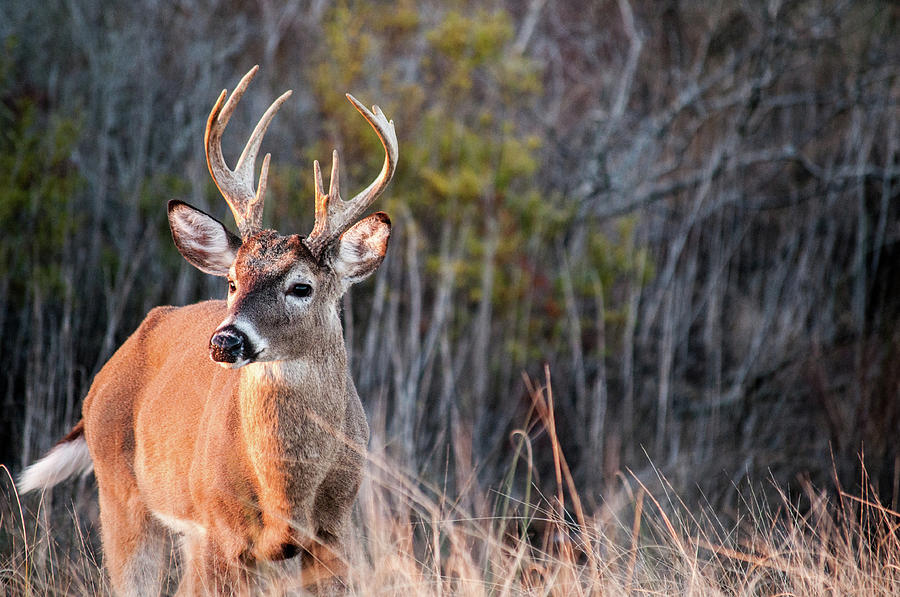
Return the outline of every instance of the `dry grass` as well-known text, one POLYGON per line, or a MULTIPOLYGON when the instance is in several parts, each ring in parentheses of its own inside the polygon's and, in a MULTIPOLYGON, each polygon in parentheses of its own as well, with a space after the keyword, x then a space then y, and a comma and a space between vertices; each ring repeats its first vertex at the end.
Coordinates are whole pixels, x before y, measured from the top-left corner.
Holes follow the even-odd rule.
MULTIPOLYGON (((556 483, 554 495, 513 495, 506 491, 449 498, 436 488, 431 490, 374 456, 370 462, 370 474, 359 499, 359 526, 366 532, 354 545, 355 584, 359 595, 861 595, 893 595, 900 591, 900 514, 880 504, 875 494, 851 495, 838 488, 830 495, 807 486, 803 495, 794 501, 781 491, 779 503, 770 504, 750 490, 744 491, 737 515, 724 519, 709 508, 688 508, 660 474, 654 480, 655 491, 631 471, 620 475, 620 484, 594 513, 586 516, 555 435, 552 392, 548 385, 532 388, 536 411, 552 442, 556 483)), ((511 487, 517 464, 530 485, 530 451, 523 450, 522 463, 513 463, 505 487, 511 487)))
MULTIPOLYGON (((400 470, 380 452, 371 454, 368 474, 360 493, 348 555, 351 566, 350 593, 356 595, 427 595, 502 596, 525 595, 894 595, 900 592, 900 514, 881 504, 873 494, 850 495, 839 487, 829 494, 809 487, 794 502, 783 492, 778 503, 768 503, 751 490, 743 491, 741 507, 728 519, 716 515, 711 507, 688 508, 659 474, 651 481, 627 471, 594 512, 585 513, 555 436, 550 384, 533 388, 536 414, 553 441, 556 485, 551 496, 534 488, 528 435, 516 435, 522 448, 500 490, 482 491, 474 481, 454 497, 400 470)), ((22 508, 14 491, 8 488, 0 522, 0 582, 7 595, 109 594, 100 563, 95 529, 86 531, 76 509, 51 522, 48 505, 38 505, 36 517, 22 508)))

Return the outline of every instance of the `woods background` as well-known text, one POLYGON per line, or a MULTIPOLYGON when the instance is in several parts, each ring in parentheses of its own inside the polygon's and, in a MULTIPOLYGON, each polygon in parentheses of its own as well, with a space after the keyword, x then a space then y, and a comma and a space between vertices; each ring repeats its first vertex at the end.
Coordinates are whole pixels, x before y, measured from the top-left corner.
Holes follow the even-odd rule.
POLYGON ((230 163, 270 100, 290 87, 295 93, 274 121, 262 150, 273 153, 265 223, 283 232, 309 232, 313 219, 312 160, 339 148, 345 165, 344 189, 358 189, 377 173, 383 153, 343 94, 381 105, 397 126, 401 158, 394 181, 376 207, 389 213, 395 225, 388 257, 376 276, 346 297, 344 323, 352 370, 373 428, 371 446, 418 477, 451 488, 475 482, 489 488, 503 479, 518 428, 530 431, 538 485, 553 480, 546 434, 534 421, 525 375, 542 384, 549 364, 561 443, 588 507, 596 505, 625 468, 649 479, 655 464, 684 496, 727 508, 741 483, 773 481, 782 487, 860 484, 860 455, 882 499, 896 503, 900 481, 900 106, 900 10, 893 2, 561 0, 454 2, 199 1, 106 3, 84 0, 2 1, 0 9, 0 460, 16 471, 48 449, 79 417, 81 401, 95 373, 152 306, 225 297, 224 280, 203 275, 184 262, 171 242, 165 215, 166 200, 181 198, 234 225, 209 176, 201 143, 206 116, 222 87, 232 88, 253 63, 262 66, 224 137, 230 163))

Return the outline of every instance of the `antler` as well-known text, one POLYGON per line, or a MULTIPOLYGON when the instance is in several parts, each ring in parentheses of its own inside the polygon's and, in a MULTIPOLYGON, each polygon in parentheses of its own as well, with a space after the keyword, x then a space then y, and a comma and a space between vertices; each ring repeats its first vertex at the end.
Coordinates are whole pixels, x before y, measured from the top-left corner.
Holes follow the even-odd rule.
POLYGON ((398 144, 393 122, 388 119, 377 105, 370 111, 351 95, 347 94, 347 98, 370 124, 383 144, 386 154, 384 164, 378 177, 365 189, 349 201, 342 201, 339 191, 339 156, 337 150, 333 151, 329 192, 325 194, 319 161, 314 162, 316 194, 315 213, 315 225, 305 241, 308 249, 317 256, 352 225, 377 198, 389 183, 395 170, 398 156, 398 144))
POLYGON ((227 89, 222 91, 209 116, 205 134, 205 143, 208 166, 213 179, 232 211, 242 238, 246 238, 261 228, 264 199, 266 188, 270 154, 266 154, 261 168, 259 184, 254 193, 254 173, 255 161, 259 148, 268 126, 275 114, 293 91, 288 91, 275 100, 258 122, 239 158, 234 171, 230 170, 225 162, 221 147, 222 134, 235 108, 258 69, 258 65, 252 68, 241 80, 226 104, 227 89))

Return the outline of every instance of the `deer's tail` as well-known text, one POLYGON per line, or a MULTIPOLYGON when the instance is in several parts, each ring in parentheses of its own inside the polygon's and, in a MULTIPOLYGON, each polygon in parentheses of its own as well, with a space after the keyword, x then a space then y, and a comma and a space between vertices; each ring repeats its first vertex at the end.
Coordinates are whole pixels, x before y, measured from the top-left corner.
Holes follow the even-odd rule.
POLYGON ((93 470, 93 464, 84 435, 84 423, 83 418, 74 426, 72 430, 51 449, 44 457, 28 467, 22 472, 18 479, 17 488, 20 494, 27 493, 31 491, 50 488, 76 474, 86 475, 93 470))

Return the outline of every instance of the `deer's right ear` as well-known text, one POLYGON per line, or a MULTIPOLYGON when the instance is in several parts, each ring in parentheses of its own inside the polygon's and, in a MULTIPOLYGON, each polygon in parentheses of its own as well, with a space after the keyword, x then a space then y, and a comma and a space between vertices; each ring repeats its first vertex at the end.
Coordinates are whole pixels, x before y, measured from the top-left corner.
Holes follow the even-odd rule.
POLYGON ((230 232, 217 220, 204 212, 178 200, 171 200, 168 204, 168 218, 174 242, 179 251, 187 261, 205 273, 226 277, 241 245, 241 239, 230 232))

